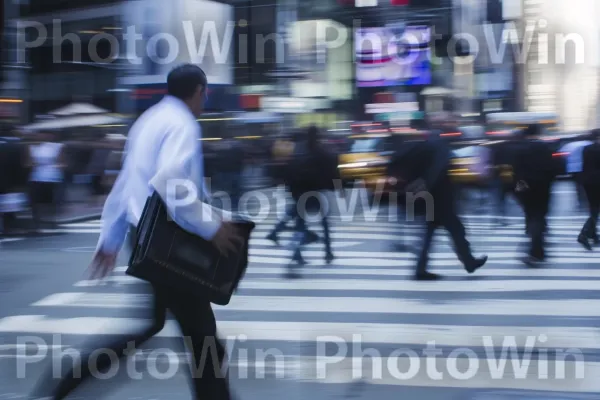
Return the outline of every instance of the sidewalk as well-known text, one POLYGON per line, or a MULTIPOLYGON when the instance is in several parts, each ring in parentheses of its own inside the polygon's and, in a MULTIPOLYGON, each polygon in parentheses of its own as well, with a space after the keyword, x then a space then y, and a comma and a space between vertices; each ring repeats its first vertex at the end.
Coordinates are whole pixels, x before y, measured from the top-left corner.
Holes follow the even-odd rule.
POLYGON ((55 222, 59 224, 65 224, 83 222, 99 219, 101 215, 103 207, 103 202, 95 204, 79 203, 68 204, 64 207, 61 213, 55 218, 55 222))

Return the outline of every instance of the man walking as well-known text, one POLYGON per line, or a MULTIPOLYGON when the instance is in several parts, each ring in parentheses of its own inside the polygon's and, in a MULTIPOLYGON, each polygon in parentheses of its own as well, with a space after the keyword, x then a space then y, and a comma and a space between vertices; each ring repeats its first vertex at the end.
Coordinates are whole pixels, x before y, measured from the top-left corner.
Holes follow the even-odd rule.
POLYGON ((527 265, 532 267, 545 260, 545 235, 547 228, 546 218, 549 211, 552 184, 558 173, 558 162, 553 156, 552 150, 545 141, 539 140, 544 128, 536 124, 527 127, 523 133, 525 139, 519 143, 515 153, 513 168, 516 194, 524 210, 526 230, 531 239, 529 253, 523 261, 527 265))
POLYGON ((593 143, 585 147, 583 151, 583 164, 582 173, 580 179, 586 194, 587 201, 589 208, 590 216, 583 227, 581 232, 578 238, 578 242, 589 250, 593 250, 589 242, 592 241, 595 245, 600 244, 600 240, 597 231, 597 222, 600 209, 600 129, 595 129, 592 133, 593 143))
MULTIPOLYGON (((191 181, 206 200, 202 168, 201 133, 197 118, 202 112, 207 92, 207 77, 198 66, 186 64, 173 69, 167 77, 167 95, 157 104, 140 116, 131 129, 126 147, 127 155, 121 172, 105 204, 103 215, 103 228, 91 266, 93 278, 102 278, 112 271, 128 230, 135 235, 135 229, 147 200, 154 190, 161 195, 173 220, 184 229, 211 241, 222 253, 231 250, 242 239, 232 224, 222 221, 211 207, 200 199, 186 206, 173 207, 173 201, 166 201, 168 182, 173 179, 191 181)), ((153 321, 144 331, 95 347, 111 350, 122 358, 133 343, 135 348, 162 330, 165 323, 167 310, 171 311, 181 328, 182 333, 190 347, 195 365, 191 367, 195 399, 230 399, 229 388, 221 369, 213 367, 221 364, 225 355, 224 347, 216 340, 216 321, 210 304, 158 285, 153 285, 153 321), (213 359, 212 344, 216 345, 218 361, 213 359)), ((83 381, 92 376, 94 367, 99 371, 109 370, 111 366, 110 357, 100 357, 93 366, 89 353, 79 359, 80 364, 61 380, 57 388, 49 394, 48 385, 50 378, 41 379, 39 395, 54 399, 64 399, 83 381)))
POLYGON ((426 193, 434 199, 433 215, 426 215, 426 230, 420 255, 415 273, 415 279, 428 281, 441 279, 439 275, 427 271, 428 256, 434 233, 437 228, 442 226, 449 232, 454 244, 456 253, 468 273, 473 273, 487 262, 487 255, 476 259, 472 254, 469 242, 465 239, 466 234, 465 229, 457 214, 455 204, 455 188, 448 174, 448 170, 450 163, 450 150, 446 142, 435 135, 426 140, 408 141, 399 138, 396 143, 395 154, 389 167, 391 176, 396 176, 409 183, 405 192, 415 194, 426 193))

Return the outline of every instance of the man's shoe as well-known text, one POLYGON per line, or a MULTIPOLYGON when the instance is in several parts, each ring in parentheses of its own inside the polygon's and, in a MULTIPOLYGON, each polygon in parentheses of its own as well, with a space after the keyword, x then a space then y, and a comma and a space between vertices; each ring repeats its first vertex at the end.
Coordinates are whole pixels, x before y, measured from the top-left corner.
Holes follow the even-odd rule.
POLYGON ((544 261, 545 260, 529 255, 527 255, 520 260, 529 267, 532 268, 540 267, 544 261))
POLYGON ((266 239, 271 241, 275 243, 277 245, 279 245, 278 236, 275 232, 271 232, 266 238, 266 239))
POLYGON ((334 261, 335 257, 332 252, 328 252, 325 257, 325 260, 327 264, 331 264, 334 261))
POLYGON ((487 263, 488 258, 487 254, 483 256, 475 259, 470 263, 465 266, 466 271, 470 274, 474 273, 477 270, 487 263))
POLYGON ((414 274, 414 280, 421 281, 434 281, 442 279, 441 275, 425 271, 421 272, 418 272, 414 274))
POLYGON ((581 234, 580 234, 577 239, 577 242, 583 246, 586 250, 591 251, 592 249, 587 237, 585 235, 581 234))

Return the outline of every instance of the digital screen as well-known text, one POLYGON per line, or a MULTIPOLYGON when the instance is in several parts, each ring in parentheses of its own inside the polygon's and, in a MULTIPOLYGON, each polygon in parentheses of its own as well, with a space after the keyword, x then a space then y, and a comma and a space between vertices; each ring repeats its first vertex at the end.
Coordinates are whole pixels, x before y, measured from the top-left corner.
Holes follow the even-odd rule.
POLYGON ((169 7, 165 7, 164 0, 138 0, 125 2, 122 24, 140 36, 139 40, 130 40, 128 45, 124 46, 126 62, 131 65, 132 74, 120 80, 126 85, 144 85, 165 83, 167 74, 176 66, 185 63, 192 63, 201 66, 207 76, 210 85, 233 85, 233 41, 234 11, 232 6, 209 0, 173 0, 169 2, 169 7))
POLYGON ((430 40, 430 28, 426 26, 405 26, 401 24, 374 28, 360 28, 355 31, 355 59, 357 87, 378 87, 408 85, 426 85, 431 83, 430 40))

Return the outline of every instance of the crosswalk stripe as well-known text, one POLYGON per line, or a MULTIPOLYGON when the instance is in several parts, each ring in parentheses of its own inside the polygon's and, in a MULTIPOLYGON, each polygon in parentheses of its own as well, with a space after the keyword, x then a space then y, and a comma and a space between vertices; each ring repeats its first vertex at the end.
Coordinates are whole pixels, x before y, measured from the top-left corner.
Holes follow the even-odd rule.
MULTIPOLYGON (((407 224, 402 220, 390 221, 371 222, 353 221, 341 223, 337 221, 332 225, 332 229, 346 230, 358 230, 363 229, 374 230, 386 228, 419 229, 422 225, 416 221, 407 221, 407 224)), ((525 227, 524 223, 513 224, 502 226, 491 222, 464 222, 465 227, 477 228, 500 229, 512 231, 521 229, 525 227)), ((72 224, 67 224, 62 226, 63 228, 76 229, 90 229, 95 228, 99 230, 102 228, 101 223, 76 223, 72 224)), ((551 230, 557 229, 562 230, 568 229, 581 230, 582 224, 578 222, 572 222, 568 223, 557 223, 549 225, 551 230)), ((264 229, 273 228, 281 221, 276 219, 262 221, 257 222, 257 229, 264 229)), ((313 223, 315 229, 320 229, 320 221, 316 219, 313 223)), ((292 226, 294 223, 288 222, 287 226, 292 226)))
MULTIPOLYGON (((436 282, 434 286, 429 282, 400 281, 389 279, 385 280, 326 280, 304 279, 300 281, 291 281, 246 279, 240 283, 239 289, 286 290, 321 291, 354 291, 356 295, 360 295, 359 291, 417 292, 432 293, 450 292, 473 293, 499 293, 549 291, 598 291, 600 287, 600 281, 578 280, 541 280, 537 281, 525 280, 480 281, 475 284, 469 281, 436 282)), ((70 292, 53 294, 33 304, 35 306, 103 307, 112 307, 125 308, 134 304, 136 299, 140 299, 140 295, 134 295, 126 293, 116 295, 119 302, 115 303, 109 303, 110 295, 105 293, 70 292)))
MULTIPOLYGON (((389 324, 326 322, 277 322, 243 321, 219 321, 218 326, 220 338, 244 338, 249 341, 315 342, 326 337, 335 337, 336 341, 359 342, 366 344, 387 344, 424 345, 433 340, 437 346, 461 346, 484 347, 486 340, 491 340, 493 344, 502 347, 506 339, 515 338, 516 345, 523 346, 528 338, 541 343, 547 348, 568 348, 576 346, 582 349, 594 349, 600 345, 600 339, 595 328, 564 328, 537 326, 469 326, 410 324, 389 324)), ((148 321, 139 318, 107 317, 53 318, 37 315, 0 318, 0 332, 13 332, 24 333, 39 332, 40 334, 109 335, 121 334, 146 325, 148 321)), ((181 334, 175 321, 167 321, 165 328, 157 335, 160 337, 177 337, 181 334)))
MULTIPOLYGON (((401 314, 433 314, 490 315, 529 315, 533 316, 600 317, 600 300, 591 299, 581 300, 478 300, 472 303, 473 307, 464 301, 448 302, 437 304, 421 300, 377 298, 360 298, 352 297, 338 298, 283 296, 234 296, 231 301, 226 307, 229 311, 251 311, 333 313, 378 313, 401 314)), ((225 308, 220 306, 214 306, 218 309, 225 308)))
MULTIPOLYGON (((309 259, 305 260, 313 267, 321 266, 327 268, 324 273, 335 270, 336 266, 349 267, 353 266, 360 267, 387 267, 397 269, 407 268, 413 271, 416 264, 416 259, 412 260, 390 259, 361 259, 353 258, 343 259, 337 258, 333 264, 327 264, 323 259, 323 251, 315 251, 312 255, 320 258, 316 260, 309 259)), ((288 265, 291 263, 290 257, 256 257, 250 256, 250 264, 273 265, 280 267, 288 265)), ((598 259, 592 257, 588 258, 580 258, 552 259, 552 264, 563 264, 572 265, 576 264, 587 265, 598 265, 598 259)), ((461 261, 449 259, 450 260, 432 260, 427 264, 433 268, 437 267, 442 268, 451 268, 460 271, 464 271, 461 261)), ((520 266, 524 263, 516 259, 497 260, 489 260, 487 264, 480 270, 483 272, 490 266, 496 265, 501 266, 506 266, 511 265, 520 266)), ((125 284, 129 282, 123 277, 113 276, 106 279, 114 279, 125 284), (121 277, 123 282, 120 281, 121 277)), ((79 282, 74 286, 90 286, 90 285, 79 282)), ((251 265, 247 268, 249 272, 255 271, 251 265)), ((299 271, 306 271, 305 267, 301 267, 299 271)), ((477 274, 479 277, 479 270, 477 274)))
MULTIPOLYGON (((490 277, 538 278, 559 277, 587 279, 592 278, 596 279, 600 277, 600 270, 582 269, 569 268, 565 269, 517 269, 509 270, 484 268, 477 271, 477 277, 481 278, 490 277)), ((341 268, 337 267, 324 269, 320 268, 303 267, 302 272, 307 274, 316 275, 370 275, 393 276, 411 276, 415 273, 413 269, 387 269, 367 268, 361 269, 341 268)), ((251 277, 255 274, 270 274, 277 275, 288 269, 284 267, 277 268, 267 267, 249 267, 246 273, 245 277, 251 277)), ((464 276, 464 270, 457 269, 453 270, 445 270, 443 275, 454 276, 464 276)), ((127 270, 128 266, 118 266, 114 271, 123 273, 127 270)))
MULTIPOLYGON (((572 280, 579 279, 589 284, 591 290, 600 289, 600 282, 588 280, 600 278, 600 271, 563 270, 492 270, 484 268, 476 273, 477 279, 483 279, 491 277, 498 277, 519 279, 532 278, 564 277, 572 280)), ((388 280, 394 277, 411 277, 414 273, 414 263, 406 264, 404 269, 324 269, 304 267, 299 271, 303 274, 314 275, 325 275, 356 276, 366 275, 381 276, 381 280, 376 281, 378 286, 384 278, 388 280)), ((124 275, 108 276, 102 280, 83 280, 75 283, 73 287, 92 287, 106 285, 135 285, 142 282, 134 277, 124 275)), ((255 275, 270 275, 274 278, 279 278, 289 270, 285 267, 279 266, 275 268, 250 268, 241 283, 243 289, 255 275)), ((440 272, 447 276, 454 276, 467 277, 466 273, 462 268, 450 269, 441 269, 431 268, 431 270, 440 272)), ((570 289, 560 285, 561 280, 556 280, 557 290, 583 290, 580 286, 570 289)), ((514 280, 504 281, 504 291, 511 291, 514 280)), ((438 288, 431 285, 431 291, 435 292, 438 288)), ((349 286, 338 290, 351 290, 349 286)), ((404 279, 397 283, 404 286, 404 279)), ((458 282, 453 283, 453 287, 458 287, 458 282)), ((403 287, 395 290, 410 290, 403 287)), ((474 285, 470 281, 469 286, 481 287, 474 285)), ((317 289, 315 286, 309 289, 317 289)), ((345 278, 343 282, 349 281, 345 278)), ((342 282, 338 284, 344 286, 342 282)), ((529 280, 525 282, 533 282, 529 280)))
MULTIPOLYGON (((470 303, 460 299, 453 301, 445 301, 440 304, 431 303, 421 300, 393 298, 328 297, 300 296, 248 296, 238 295, 232 297, 231 302, 226 306, 214 306, 215 310, 224 309, 231 311, 290 312, 335 313, 342 315, 349 313, 427 314, 445 314, 478 315, 483 314, 491 316, 508 315, 513 316, 517 315, 579 317, 600 317, 600 300, 595 299, 577 300, 520 300, 494 299, 478 300, 470 303)), ((86 297, 95 300, 95 303, 108 308, 133 305, 133 301, 125 301, 121 299, 132 299, 125 294, 119 294, 114 297, 116 303, 109 303, 107 294, 98 295, 75 293, 60 293, 55 295, 53 303, 69 303, 80 307, 84 306, 86 297)), ((135 295, 135 299, 144 299, 143 295, 135 295)), ((431 284, 430 290, 435 291, 435 285, 431 284)), ((470 283, 472 287, 477 285, 470 283)))
MULTIPOLYGON (((390 229, 380 228, 374 228, 370 229, 355 227, 332 227, 331 234, 332 241, 353 241, 360 240, 365 241, 374 240, 383 241, 422 240, 421 227, 397 227, 393 230, 399 230, 404 234, 380 233, 390 231, 390 229), (403 233, 408 233, 413 235, 408 235, 403 233)), ((523 234, 523 230, 513 230, 485 228, 483 229, 467 229, 467 236, 473 236, 482 235, 480 241, 498 243, 526 243, 531 240, 523 234)), ((551 230, 547 236, 546 241, 553 244, 563 244, 565 240, 564 236, 572 238, 573 242, 580 232, 580 228, 569 230, 551 230)), ((45 230, 41 233, 50 234, 100 234, 100 229, 84 228, 71 229, 69 228, 63 229, 45 230)), ((262 234, 266 235, 273 227, 260 227, 256 229, 252 240, 259 240, 256 245, 268 245, 270 242, 265 242, 260 238, 256 238, 256 236, 262 234)), ((452 240, 447 232, 440 230, 440 234, 435 238, 445 242, 452 240)), ((290 231, 284 231, 278 235, 282 238, 293 238, 294 232, 290 231)), ((317 233, 321 230, 315 230, 317 233)))
MULTIPOLYGON (((374 367, 371 359, 345 357, 336 363, 324 365, 336 361, 330 357, 319 360, 308 360, 307 364, 311 367, 301 371, 309 375, 300 377, 303 381, 314 381, 324 384, 367 384, 376 385, 438 388, 489 389, 506 389, 530 391, 597 393, 600 389, 600 382, 592 377, 600 373, 600 363, 579 361, 543 361, 531 360, 524 369, 525 373, 513 372, 509 366, 504 370, 488 369, 490 365, 496 366, 494 359, 482 357, 461 358, 448 358, 438 372, 445 372, 440 376, 430 374, 425 367, 426 361, 425 357, 411 357, 410 361, 403 361, 407 351, 397 357, 384 359, 380 375, 374 367), (451 368, 452 374, 447 368, 451 368)), ((381 365, 377 362, 375 366, 381 365)), ((506 363, 512 366, 511 362, 506 363)))
MULTIPOLYGON (((336 258, 335 262, 331 265, 351 266, 396 267, 414 267, 417 260, 379 259, 372 258, 367 260, 358 258, 336 258)), ((599 265, 599 260, 595 257, 568 257, 566 258, 554 257, 548 260, 553 265, 561 264, 574 265, 599 265)), ((290 255, 290 251, 287 257, 270 257, 252 256, 249 258, 251 263, 260 264, 265 264, 286 265, 291 263, 290 255)), ((308 257, 323 257, 324 252, 314 251, 307 251, 302 254, 312 266, 321 266, 325 267, 330 266, 325 261, 308 259, 308 257)), ((435 259, 428 262, 428 265, 432 267, 449 267, 454 266, 462 269, 462 264, 457 260, 437 260, 435 259)), ((524 265, 521 261, 510 257, 507 259, 490 259, 485 265, 524 265)))
MULTIPOLYGON (((336 264, 341 265, 348 259, 362 259, 358 261, 366 264, 375 266, 365 259, 373 260, 382 259, 415 259, 415 254, 406 252, 385 252, 344 250, 343 255, 343 261, 337 259, 336 264)), ((272 263, 268 261, 264 261, 264 256, 271 256, 273 261, 287 264, 290 259, 277 259, 277 257, 285 257, 290 255, 291 249, 281 248, 252 248, 248 251, 251 257, 249 262, 262 263, 272 263)), ((592 258, 598 261, 596 253, 583 249, 576 251, 568 251, 561 249, 554 249, 547 254, 554 254, 562 256, 561 258, 572 258, 575 260, 592 258)), ((492 263, 496 260, 511 260, 524 254, 522 252, 514 251, 513 247, 513 251, 493 252, 486 252, 492 263)), ((448 259, 455 260, 457 255, 453 252, 447 252, 435 251, 430 253, 429 258, 433 260, 444 259, 448 259)), ((308 258, 313 257, 323 257, 323 251, 313 250, 307 250, 302 252, 303 256, 308 258)), ((555 262, 553 257, 552 262, 555 262)))

